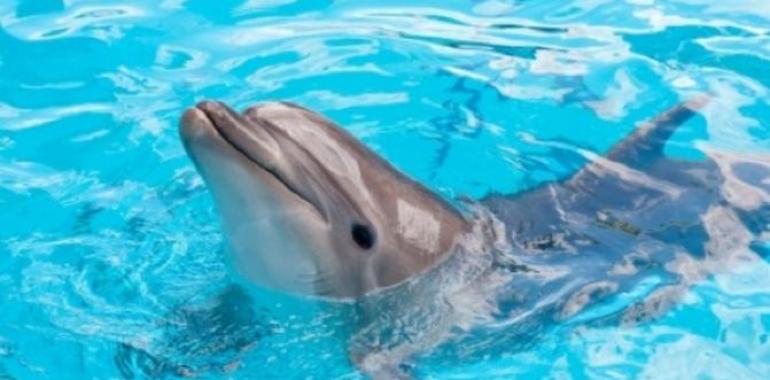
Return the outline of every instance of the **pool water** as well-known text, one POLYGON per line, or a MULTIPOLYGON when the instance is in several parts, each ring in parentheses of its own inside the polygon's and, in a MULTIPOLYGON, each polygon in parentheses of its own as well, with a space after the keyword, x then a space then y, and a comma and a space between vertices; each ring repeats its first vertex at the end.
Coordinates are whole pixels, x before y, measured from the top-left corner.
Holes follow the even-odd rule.
MULTIPOLYGON (((300 379, 363 378, 349 362, 344 341, 357 306, 286 295, 245 284, 229 265, 212 200, 178 140, 177 125, 183 109, 204 98, 220 99, 241 109, 265 99, 291 100, 326 114, 406 173, 448 199, 479 198, 490 192, 513 193, 570 175, 586 164, 586 154, 554 154, 553 143, 568 151, 600 154, 632 131, 638 123, 695 94, 711 93, 713 100, 702 116, 676 133, 665 148, 668 156, 698 161, 708 149, 770 157, 770 2, 755 0, 713 1, 709 0, 476 0, 472 1, 184 0, 5 0, 0 3, 0 379, 107 379, 166 378, 300 379)), ((770 373, 770 265, 761 257, 770 250, 766 225, 750 235, 758 259, 713 275, 689 288, 678 303, 658 317, 632 326, 587 323, 579 316, 562 323, 545 324, 531 334, 500 333, 509 340, 461 339, 456 347, 426 351, 410 363, 414 376, 433 379, 586 378, 766 379, 770 373)), ((623 297, 586 313, 623 307, 623 297)), ((506 320, 493 322, 512 331, 528 329, 506 320)))

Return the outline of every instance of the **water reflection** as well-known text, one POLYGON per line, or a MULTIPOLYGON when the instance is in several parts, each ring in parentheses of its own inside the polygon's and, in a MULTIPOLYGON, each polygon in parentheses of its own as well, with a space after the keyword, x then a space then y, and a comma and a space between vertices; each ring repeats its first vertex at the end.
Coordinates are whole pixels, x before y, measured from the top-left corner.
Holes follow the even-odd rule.
MULTIPOLYGON (((359 376, 349 363, 347 341, 375 336, 398 347, 397 333, 427 332, 397 354, 414 374, 426 377, 606 377, 727 376, 751 378, 770 372, 767 359, 767 226, 770 221, 767 145, 770 138, 766 38, 770 9, 763 2, 652 1, 480 1, 412 3, 400 1, 247 1, 121 0, 108 2, 39 0, 0 3, 0 236, 0 378, 36 378, 226 376, 247 377, 359 376), (403 306, 404 295, 381 302, 382 308, 398 311, 352 325, 349 310, 327 305, 310 313, 308 304, 273 294, 218 296, 229 283, 215 209, 179 144, 176 127, 181 109, 202 98, 217 98, 241 108, 265 99, 292 100, 330 116, 399 168, 448 198, 523 192, 572 175, 666 107, 703 91, 714 97, 703 119, 675 133, 664 149, 668 158, 711 161, 680 176, 682 167, 657 168, 665 180, 606 165, 589 184, 558 196, 574 206, 570 231, 541 231, 514 248, 532 257, 504 257, 483 281, 468 281, 447 275, 453 293, 427 286, 416 304, 403 306), (599 241, 614 243, 613 250, 589 249, 599 241), (396 332, 376 329, 397 324, 396 332)), ((537 218, 556 210, 539 209, 537 218)))

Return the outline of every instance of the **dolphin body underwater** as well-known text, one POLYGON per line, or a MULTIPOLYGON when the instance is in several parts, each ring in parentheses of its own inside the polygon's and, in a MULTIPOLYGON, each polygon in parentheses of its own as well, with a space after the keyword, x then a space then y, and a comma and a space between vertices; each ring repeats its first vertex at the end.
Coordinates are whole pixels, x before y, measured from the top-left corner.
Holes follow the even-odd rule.
POLYGON ((494 320, 520 321, 525 331, 531 318, 562 321, 581 314, 587 306, 636 289, 650 279, 655 279, 643 298, 611 316, 622 321, 638 321, 661 313, 694 282, 737 262, 749 262, 763 256, 753 237, 766 233, 770 219, 770 169, 765 158, 715 152, 702 161, 685 161, 665 157, 663 149, 670 136, 709 102, 707 96, 697 96, 638 126, 632 134, 570 177, 516 194, 495 194, 455 207, 400 172, 337 125, 312 111, 286 102, 263 103, 239 114, 220 102, 204 101, 184 112, 179 131, 185 147, 213 195, 236 267, 249 279, 264 286, 294 293, 358 300, 363 316, 349 340, 351 362, 372 378, 409 378, 409 358, 439 346, 451 351, 460 331, 475 331, 473 335, 505 345, 510 331, 494 324, 494 320), (476 329, 487 321, 491 327, 476 329))

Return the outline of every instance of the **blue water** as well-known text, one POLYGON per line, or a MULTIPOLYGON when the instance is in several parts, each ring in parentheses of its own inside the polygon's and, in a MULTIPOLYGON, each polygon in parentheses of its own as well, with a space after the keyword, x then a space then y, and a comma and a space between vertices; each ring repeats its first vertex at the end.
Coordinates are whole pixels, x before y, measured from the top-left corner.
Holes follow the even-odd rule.
MULTIPOLYGON (((348 363, 343 335, 352 306, 331 304, 247 287, 228 266, 212 198, 181 147, 176 128, 182 110, 203 98, 216 98, 240 108, 267 99, 288 99, 328 115, 408 174, 449 199, 464 196, 476 198, 493 191, 515 192, 566 176, 584 166, 586 154, 557 155, 547 147, 558 144, 568 150, 600 154, 633 130, 635 124, 697 93, 710 92, 714 99, 701 118, 676 134, 665 149, 669 156, 698 160, 708 149, 758 155, 770 153, 770 2, 755 0, 712 1, 708 0, 393 1, 195 0, 3 0, 0 4, 0 379, 118 379, 123 378, 356 379, 362 376, 348 363)), ((689 288, 676 305, 657 318, 633 326, 591 325, 578 318, 554 325, 523 341, 514 335, 510 342, 427 352, 412 364, 419 378, 539 378, 582 379, 633 378, 766 379, 770 372, 770 265, 761 258, 708 277, 689 288)), ((756 252, 768 252, 768 227, 753 232, 756 252)))

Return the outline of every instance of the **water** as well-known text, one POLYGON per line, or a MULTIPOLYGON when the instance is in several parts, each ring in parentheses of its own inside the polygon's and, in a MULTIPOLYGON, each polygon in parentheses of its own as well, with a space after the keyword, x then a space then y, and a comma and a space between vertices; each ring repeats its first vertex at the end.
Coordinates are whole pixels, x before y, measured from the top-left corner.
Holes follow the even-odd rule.
MULTIPOLYGON (((696 93, 709 92, 715 97, 701 119, 678 132, 665 148, 668 155, 697 161, 708 149, 759 155, 770 153, 770 2, 743 0, 716 2, 705 0, 424 1, 420 2, 249 0, 80 1, 76 0, 5 0, 0 11, 0 379, 170 378, 179 377, 258 379, 313 378, 361 378, 348 363, 345 342, 354 305, 328 304, 248 287, 227 267, 213 202, 180 145, 175 128, 182 110, 202 98, 220 99, 241 108, 266 99, 289 99, 328 115, 404 171, 449 199, 520 191, 570 174, 586 164, 579 154, 559 155, 547 147, 559 144, 567 150, 601 154, 643 120, 696 93)), ((423 355, 411 363, 420 378, 714 378, 764 379, 770 372, 770 265, 759 259, 715 274, 689 288, 676 305, 657 318, 632 326, 594 325, 589 317, 628 305, 634 297, 619 298, 562 323, 542 323, 528 335, 513 333, 530 328, 512 321, 494 321, 505 341, 487 344, 481 338, 423 355)), ((756 253, 768 253, 767 225, 750 235, 756 253)))

